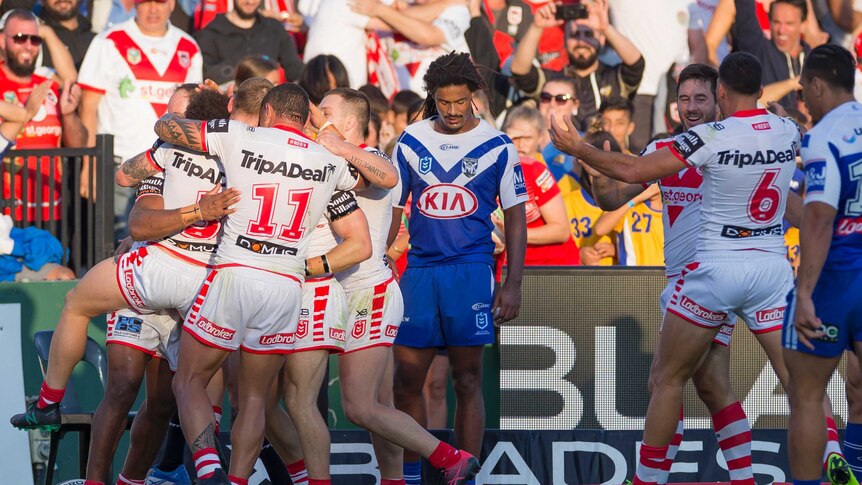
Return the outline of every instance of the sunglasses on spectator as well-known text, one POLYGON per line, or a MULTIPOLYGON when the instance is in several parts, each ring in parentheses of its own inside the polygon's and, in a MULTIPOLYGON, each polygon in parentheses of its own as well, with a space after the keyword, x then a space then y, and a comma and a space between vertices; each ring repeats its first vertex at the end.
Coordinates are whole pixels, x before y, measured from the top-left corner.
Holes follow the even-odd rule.
POLYGON ((564 105, 567 101, 575 99, 574 97, 568 94, 561 94, 553 95, 549 93, 542 92, 540 95, 540 99, 541 103, 550 103, 553 99, 557 105, 564 105))
POLYGON ((43 43, 43 39, 41 36, 37 35, 19 33, 10 37, 13 43, 19 45, 23 45, 28 41, 34 46, 39 46, 43 43))
POLYGON ((569 36, 570 39, 587 38, 595 38, 595 33, 591 30, 586 30, 578 29, 580 30, 575 30, 570 33, 569 36))

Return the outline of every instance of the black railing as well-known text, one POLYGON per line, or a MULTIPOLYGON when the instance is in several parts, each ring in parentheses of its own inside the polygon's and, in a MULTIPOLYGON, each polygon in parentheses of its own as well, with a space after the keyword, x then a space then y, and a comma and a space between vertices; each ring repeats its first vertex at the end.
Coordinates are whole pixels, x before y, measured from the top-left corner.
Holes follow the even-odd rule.
POLYGON ((97 135, 95 148, 71 148, 12 150, 5 154, 0 165, 0 213, 10 215, 16 227, 23 228, 31 226, 47 230, 59 240, 67 252, 65 264, 69 265, 79 277, 98 262, 112 255, 114 248, 114 235, 113 193, 115 165, 113 154, 113 135, 97 135), (88 197, 81 197, 83 163, 89 159, 89 177, 85 181, 88 197))

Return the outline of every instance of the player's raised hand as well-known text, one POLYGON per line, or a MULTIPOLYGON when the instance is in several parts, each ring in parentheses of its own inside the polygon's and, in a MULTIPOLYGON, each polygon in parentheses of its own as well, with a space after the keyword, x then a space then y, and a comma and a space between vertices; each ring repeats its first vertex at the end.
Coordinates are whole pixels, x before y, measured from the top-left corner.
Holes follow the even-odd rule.
POLYGON ((797 337, 800 343, 812 350, 816 349, 810 340, 819 338, 823 336, 825 332, 822 322, 816 315, 814 303, 811 296, 798 294, 797 293, 794 320, 794 326, 797 332, 797 337))
POLYGON ((309 121, 311 125, 315 130, 319 130, 326 121, 326 119, 322 111, 313 103, 309 101, 309 121))
POLYGON ((583 143, 579 134, 570 117, 566 116, 563 120, 563 124, 559 123, 553 114, 551 114, 549 132, 551 140, 555 147, 566 153, 574 156, 580 158, 579 153, 583 151, 583 143))
POLYGON ((232 207, 240 201, 240 191, 234 188, 228 188, 222 191, 220 185, 215 185, 212 189, 202 196, 198 203, 201 211, 201 216, 202 220, 207 221, 217 220, 229 214, 236 212, 236 209, 232 207))

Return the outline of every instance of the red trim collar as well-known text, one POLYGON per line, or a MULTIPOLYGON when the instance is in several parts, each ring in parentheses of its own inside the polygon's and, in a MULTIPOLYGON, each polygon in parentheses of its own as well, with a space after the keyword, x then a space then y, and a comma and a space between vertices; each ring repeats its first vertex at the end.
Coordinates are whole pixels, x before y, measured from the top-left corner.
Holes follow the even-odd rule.
POLYGON ((300 130, 288 125, 284 124, 275 124, 271 126, 271 127, 299 135, 300 136, 311 141, 313 141, 300 130))
POLYGON ((730 117, 739 117, 741 118, 758 116, 765 115, 769 114, 767 110, 762 108, 750 110, 744 110, 738 111, 730 117))

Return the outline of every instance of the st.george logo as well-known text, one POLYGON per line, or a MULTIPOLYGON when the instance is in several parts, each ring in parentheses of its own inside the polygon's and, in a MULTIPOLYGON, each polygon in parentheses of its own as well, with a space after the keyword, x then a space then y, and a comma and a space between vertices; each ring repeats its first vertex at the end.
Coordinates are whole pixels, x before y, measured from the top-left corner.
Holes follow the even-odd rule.
POLYGON ((433 160, 431 157, 422 157, 419 161, 419 173, 423 175, 427 174, 431 171, 433 160))
POLYGON ((465 176, 470 177, 475 177, 478 167, 478 159, 472 158, 464 158, 462 161, 462 172, 465 176))

